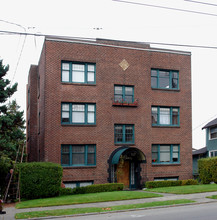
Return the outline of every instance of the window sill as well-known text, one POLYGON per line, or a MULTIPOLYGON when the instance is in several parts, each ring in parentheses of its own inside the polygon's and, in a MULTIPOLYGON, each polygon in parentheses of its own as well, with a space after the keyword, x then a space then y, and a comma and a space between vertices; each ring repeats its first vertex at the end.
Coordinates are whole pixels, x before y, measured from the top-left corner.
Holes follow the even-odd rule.
POLYGON ((81 169, 88 168, 96 168, 96 165, 84 166, 65 166, 61 165, 63 169, 78 169, 83 168, 81 169))
POLYGON ((153 90, 159 90, 167 92, 169 91, 170 92, 180 92, 180 89, 171 89, 157 88, 150 88, 153 90))
POLYGON ((137 107, 138 105, 138 103, 137 102, 131 103, 118 103, 114 102, 113 101, 112 106, 119 107, 137 107))
POLYGON ((62 85, 71 85, 84 86, 96 86, 96 83, 91 83, 93 84, 89 83, 80 83, 66 82, 61 82, 62 85))
POLYGON ((182 164, 180 163, 159 163, 153 164, 152 162, 152 166, 156 167, 159 166, 179 166, 182 164))
POLYGON ((96 127, 96 124, 91 125, 89 124, 60 124, 64 127, 96 127))
POLYGON ((179 124, 178 126, 170 125, 152 125, 152 127, 159 128, 180 128, 179 124))

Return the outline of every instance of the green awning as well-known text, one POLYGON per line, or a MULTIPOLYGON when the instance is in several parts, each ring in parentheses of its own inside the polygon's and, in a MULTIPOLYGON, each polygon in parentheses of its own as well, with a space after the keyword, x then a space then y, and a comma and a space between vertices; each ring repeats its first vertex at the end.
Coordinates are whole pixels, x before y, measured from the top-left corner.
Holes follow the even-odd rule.
POLYGON ((112 159, 112 164, 118 164, 119 163, 119 159, 123 152, 127 150, 129 148, 123 148, 125 149, 121 148, 123 149, 118 150, 114 155, 112 159))

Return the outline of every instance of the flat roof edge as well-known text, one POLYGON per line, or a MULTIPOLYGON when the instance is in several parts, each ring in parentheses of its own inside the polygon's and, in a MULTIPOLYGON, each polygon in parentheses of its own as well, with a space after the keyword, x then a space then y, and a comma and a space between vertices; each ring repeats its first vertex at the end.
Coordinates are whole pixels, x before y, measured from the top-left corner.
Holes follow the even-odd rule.
POLYGON ((145 43, 140 42, 126 41, 115 40, 103 39, 85 38, 78 38, 68 37, 64 37, 52 36, 48 35, 45 37, 45 41, 55 41, 62 42, 75 43, 86 44, 96 46, 101 46, 118 48, 127 49, 144 51, 155 52, 167 53, 183 55, 191 56, 191 52, 187 51, 183 51, 168 49, 157 48, 147 47, 149 44, 144 42, 145 43), (123 45, 118 45, 106 43, 103 42, 104 40, 106 41, 115 42, 119 42, 119 43, 123 42, 123 45), (138 43, 138 47, 137 46, 125 46, 126 43, 138 43), (139 48, 143 43, 146 47, 140 47, 139 48), (98 41, 102 40, 102 42, 101 42, 98 41))

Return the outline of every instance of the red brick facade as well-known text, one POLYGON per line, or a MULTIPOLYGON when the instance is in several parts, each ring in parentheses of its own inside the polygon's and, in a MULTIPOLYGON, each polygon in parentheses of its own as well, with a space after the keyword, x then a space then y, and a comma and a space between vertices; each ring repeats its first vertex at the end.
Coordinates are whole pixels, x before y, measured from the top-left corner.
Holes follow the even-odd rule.
POLYGON ((114 144, 114 124, 134 124, 134 144, 126 145, 140 150, 146 158, 146 163, 140 163, 139 170, 139 184, 155 178, 166 177, 177 177, 181 179, 187 179, 192 177, 192 154, 191 77, 191 57, 189 52, 172 51, 151 48, 147 44, 103 40, 89 41, 82 41, 59 38, 46 38, 38 66, 30 68, 28 87, 30 94, 30 102, 27 108, 27 145, 29 161, 47 161, 61 163, 61 145, 92 144, 96 146, 96 165, 92 166, 64 167, 63 182, 74 182, 91 181, 96 184, 111 181, 111 155, 118 148, 127 144, 114 144), (96 125, 65 125, 61 123, 61 105, 63 103, 96 103, 96 125), (61 82, 61 61, 69 61, 87 63, 94 63, 96 67, 95 84, 69 83, 61 82), (179 107, 180 119, 180 125, 176 127, 152 126, 151 106, 174 106, 179 107), (151 89, 151 68, 179 71, 179 90, 151 89), (173 164, 152 164, 152 144, 178 144, 180 148, 179 157, 181 163, 173 164), (114 85, 134 86, 134 96, 138 101, 137 106, 129 107, 111 105, 114 97, 114 85), (119 65, 124 59, 128 65, 125 70, 119 65))

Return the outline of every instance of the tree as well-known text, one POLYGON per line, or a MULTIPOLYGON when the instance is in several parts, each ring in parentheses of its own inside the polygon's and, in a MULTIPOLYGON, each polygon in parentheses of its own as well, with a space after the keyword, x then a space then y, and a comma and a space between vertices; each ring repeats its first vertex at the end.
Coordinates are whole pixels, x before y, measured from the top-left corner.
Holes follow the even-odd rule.
POLYGON ((24 131, 25 127, 25 121, 23 117, 24 112, 19 110, 20 107, 17 105, 16 100, 8 103, 8 99, 16 92, 17 88, 17 83, 11 86, 10 87, 10 82, 8 79, 4 79, 9 69, 9 66, 4 66, 1 59, 0 62, 0 186, 1 190, 0 193, 2 193, 4 186, 4 179, 6 175, 10 168, 12 168, 14 162, 16 157, 16 153, 19 147, 23 145, 25 141, 25 135, 24 131))

